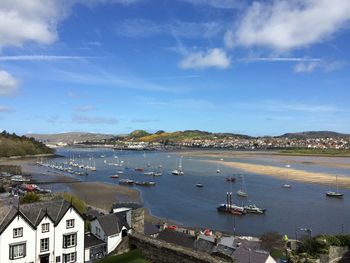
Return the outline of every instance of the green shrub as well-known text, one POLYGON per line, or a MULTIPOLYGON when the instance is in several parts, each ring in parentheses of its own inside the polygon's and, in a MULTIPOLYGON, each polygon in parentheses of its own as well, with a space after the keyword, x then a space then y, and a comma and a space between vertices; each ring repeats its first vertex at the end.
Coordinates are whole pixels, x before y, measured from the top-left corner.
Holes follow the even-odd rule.
POLYGON ((23 204, 25 204, 39 202, 40 200, 40 196, 35 193, 31 192, 30 192, 26 194, 20 199, 20 203, 23 204))

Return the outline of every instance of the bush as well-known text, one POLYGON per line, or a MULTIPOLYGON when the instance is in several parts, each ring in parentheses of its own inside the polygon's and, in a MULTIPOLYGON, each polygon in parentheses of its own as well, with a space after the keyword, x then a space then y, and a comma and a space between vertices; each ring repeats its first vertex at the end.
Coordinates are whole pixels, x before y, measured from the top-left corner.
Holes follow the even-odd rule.
POLYGON ((67 201, 70 202, 72 202, 73 206, 82 214, 86 212, 86 206, 85 202, 80 199, 77 197, 69 193, 63 193, 62 197, 67 201))
POLYGON ((32 192, 30 192, 26 194, 20 199, 20 203, 22 204, 26 204, 38 202, 40 201, 40 196, 32 192))
POLYGON ((282 239, 282 236, 277 232, 267 232, 262 235, 260 239, 261 240, 261 244, 263 248, 269 250, 269 251, 274 248, 279 249, 283 248, 284 247, 284 243, 282 239))
POLYGON ((2 185, 0 185, 0 193, 5 193, 6 191, 5 187, 2 185))

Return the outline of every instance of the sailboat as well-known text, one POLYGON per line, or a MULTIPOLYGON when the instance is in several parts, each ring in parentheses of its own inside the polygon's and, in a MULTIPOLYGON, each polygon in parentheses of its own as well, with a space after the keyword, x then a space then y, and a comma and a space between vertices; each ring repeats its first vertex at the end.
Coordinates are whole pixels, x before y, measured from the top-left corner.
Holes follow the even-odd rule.
POLYGON ((244 191, 245 189, 244 177, 242 174, 241 177, 242 186, 240 190, 238 190, 236 194, 239 196, 244 197, 248 197, 248 195, 246 191, 244 191))
POLYGON ((219 163, 218 165, 217 163, 217 168, 216 173, 220 173, 219 163))
POLYGON ((344 194, 339 192, 338 189, 338 175, 336 175, 336 191, 328 191, 326 192, 326 196, 329 197, 342 198, 344 194))
POLYGON ((177 168, 178 169, 173 170, 172 173, 174 175, 184 175, 184 173, 182 169, 182 159, 181 157, 178 163, 177 168))
MULTIPOLYGON (((282 183, 282 187, 285 188, 291 188, 291 185, 287 182, 283 184, 282 183)), ((286 165, 286 168, 290 168, 290 165, 286 165)), ((288 182, 288 172, 287 174, 287 180, 288 182)))

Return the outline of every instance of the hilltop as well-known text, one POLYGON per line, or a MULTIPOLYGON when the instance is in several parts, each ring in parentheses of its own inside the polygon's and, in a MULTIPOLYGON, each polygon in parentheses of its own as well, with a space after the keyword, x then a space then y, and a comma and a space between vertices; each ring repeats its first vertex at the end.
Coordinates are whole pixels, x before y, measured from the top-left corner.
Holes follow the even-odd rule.
POLYGON ((48 154, 52 154, 53 150, 49 148, 42 143, 37 141, 33 138, 31 138, 24 136, 17 136, 15 133, 11 134, 5 131, 0 133, 0 157, 23 156, 27 155, 48 154))
POLYGON ((138 130, 131 133, 127 136, 125 138, 130 140, 131 139, 135 141, 150 142, 157 142, 166 144, 180 142, 197 139, 198 140, 209 140, 222 139, 230 137, 241 138, 251 138, 250 136, 238 134, 226 133, 212 133, 204 131, 196 130, 190 130, 171 132, 166 132, 161 130, 156 132, 152 134, 142 130, 138 130))
POLYGON ((302 139, 315 138, 343 138, 350 137, 350 134, 346 134, 330 131, 304 131, 306 132, 288 133, 279 136, 278 137, 286 138, 284 137, 291 138, 298 138, 302 139))
POLYGON ((108 134, 93 133, 83 132, 66 132, 68 133, 48 134, 32 134, 26 135, 32 137, 41 142, 49 144, 54 144, 59 142, 69 144, 92 141, 99 141, 112 139, 115 136, 108 134))

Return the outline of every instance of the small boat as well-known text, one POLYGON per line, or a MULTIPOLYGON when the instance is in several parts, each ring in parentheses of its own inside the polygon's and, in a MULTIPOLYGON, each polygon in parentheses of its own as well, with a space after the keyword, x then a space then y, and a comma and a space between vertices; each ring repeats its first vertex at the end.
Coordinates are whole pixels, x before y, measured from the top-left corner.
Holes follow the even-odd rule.
POLYGON ((134 181, 130 179, 121 179, 120 181, 119 179, 119 184, 124 185, 133 185, 134 183, 134 181))
POLYGON ((119 175, 111 175, 110 178, 115 179, 119 178, 119 175))
POLYGON ((172 173, 174 175, 184 175, 184 173, 182 169, 182 159, 181 157, 177 165, 177 169, 173 170, 172 173))
POLYGON ((162 172, 156 172, 155 171, 154 176, 159 177, 157 176, 162 176, 162 172))
POLYGON ((247 205, 243 207, 246 212, 248 213, 263 214, 265 213, 266 209, 259 208, 254 204, 249 204, 251 205, 247 205))
POLYGON ((124 174, 124 172, 120 170, 116 172, 118 173, 116 174, 124 174))
POLYGON ((218 169, 217 168, 216 173, 220 173, 220 169, 218 169))
POLYGON ((144 172, 144 175, 149 176, 154 176, 155 174, 155 172, 144 172))
POLYGON ((281 187, 285 188, 289 188, 293 187, 289 184, 285 183, 281 185, 283 186, 281 187))
POLYGON ((342 193, 331 191, 327 191, 326 194, 326 196, 331 197, 342 198, 344 194, 342 193))
POLYGON ((136 181, 135 184, 135 185, 142 186, 155 186, 156 184, 156 183, 152 181, 148 182, 140 182, 136 181))
POLYGON ((236 194, 239 196, 244 197, 248 197, 248 194, 242 190, 238 190, 236 194))
POLYGON ((236 180, 236 178, 234 177, 227 177, 226 180, 228 182, 235 182, 236 180))
POLYGON ((135 171, 140 172, 144 172, 144 168, 135 168, 135 171))
POLYGON ((339 198, 343 198, 343 196, 344 194, 339 192, 338 187, 338 177, 336 174, 336 183, 335 181, 336 187, 336 191, 327 191, 326 194, 327 197, 339 198))
POLYGON ((199 188, 203 188, 203 184, 199 183, 198 182, 195 186, 199 188))

